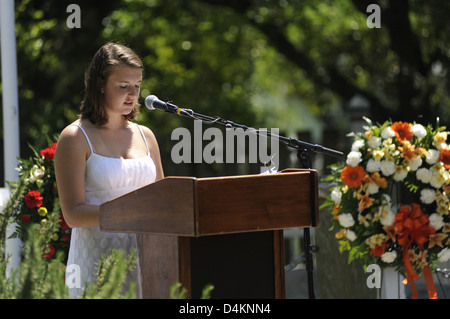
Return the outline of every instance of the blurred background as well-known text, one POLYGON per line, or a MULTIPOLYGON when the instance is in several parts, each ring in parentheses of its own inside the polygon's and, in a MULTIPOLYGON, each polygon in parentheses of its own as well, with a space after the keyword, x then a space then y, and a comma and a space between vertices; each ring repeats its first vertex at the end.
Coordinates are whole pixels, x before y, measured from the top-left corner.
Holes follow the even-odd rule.
MULTIPOLYGON (((361 128, 363 115, 377 123, 389 119, 435 125, 438 116, 442 125, 447 125, 450 119, 450 19, 450 2, 439 0, 240 0, 105 0, 98 1, 54 0, 16 0, 15 5, 19 102, 21 158, 31 155, 30 145, 40 148, 47 146, 47 137, 56 138, 61 130, 77 118, 84 88, 84 72, 94 54, 102 44, 112 41, 128 45, 141 56, 145 65, 144 79, 141 89, 141 105, 147 95, 154 94, 162 100, 208 115, 259 128, 279 128, 280 134, 345 152, 349 149, 351 141, 345 134, 361 128), (66 12, 71 3, 80 7, 80 28, 69 28, 72 11, 66 12), (369 4, 378 4, 380 27, 373 27, 367 22, 377 20, 368 9, 369 4)), ((320 298, 378 298, 379 290, 366 288, 366 275, 356 261, 347 266, 347 256, 338 252, 337 244, 327 226, 329 214, 321 211, 320 225, 314 232, 316 275, 315 287, 320 298)), ((137 121, 151 128, 159 140, 165 175, 210 176, 258 173, 260 164, 173 164, 169 153, 176 142, 171 140, 171 132, 178 127, 194 128, 192 120, 157 111, 149 111, 143 107, 137 121)), ((301 290, 306 285, 301 264, 295 264, 287 275, 288 297, 307 298, 301 290)), ((286 263, 296 260, 301 253, 301 234, 294 231, 286 234, 286 263)), ((280 145, 280 169, 300 166, 293 151, 280 145)), ((326 167, 337 159, 311 153, 313 166, 323 178, 327 173, 326 167)), ((0 158, 3 158, 3 127, 0 133, 0 158)), ((3 166, 0 171, 0 184, 4 181, 3 166)))

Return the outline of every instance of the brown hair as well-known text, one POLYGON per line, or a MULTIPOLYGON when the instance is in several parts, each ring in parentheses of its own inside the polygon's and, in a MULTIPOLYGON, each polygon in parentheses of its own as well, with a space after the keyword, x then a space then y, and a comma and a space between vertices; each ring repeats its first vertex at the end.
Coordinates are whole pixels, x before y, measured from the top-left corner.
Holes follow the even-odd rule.
MULTIPOLYGON (((106 82, 114 68, 126 66, 139 68, 143 69, 143 63, 136 53, 129 48, 123 45, 112 43, 107 43, 97 51, 85 73, 85 95, 81 105, 81 119, 89 119, 93 124, 100 125, 106 124, 108 120, 106 112, 101 103, 103 99, 103 94, 101 93, 102 81, 106 82)), ((132 111, 128 114, 122 116, 127 120, 135 120, 140 106, 137 102, 132 111)))

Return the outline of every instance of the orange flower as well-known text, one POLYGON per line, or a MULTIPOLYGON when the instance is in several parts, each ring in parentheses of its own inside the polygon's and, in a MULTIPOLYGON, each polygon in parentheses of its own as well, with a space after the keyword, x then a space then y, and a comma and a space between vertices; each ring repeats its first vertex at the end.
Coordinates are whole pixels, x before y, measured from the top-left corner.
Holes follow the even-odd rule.
POLYGON ((403 141, 402 146, 399 146, 398 148, 402 153, 403 157, 407 159, 408 160, 410 160, 416 157, 417 155, 417 153, 415 149, 415 146, 413 145, 408 141, 403 141))
POLYGON ((440 152, 439 161, 441 161, 446 169, 450 169, 450 149, 446 148, 448 149, 441 149, 440 152))
POLYGON ((391 127, 394 131, 396 136, 399 141, 406 140, 411 141, 413 136, 413 134, 411 130, 411 126, 409 123, 405 122, 394 122, 391 127))
POLYGON ((342 230, 340 231, 335 234, 335 238, 337 239, 341 239, 345 237, 345 230, 342 230))
POLYGON ((342 182, 351 188, 356 188, 360 187, 366 174, 366 173, 363 167, 358 165, 359 166, 353 167, 349 165, 348 165, 342 169, 341 176, 342 182))
POLYGON ((333 206, 332 211, 331 213, 333 213, 331 214, 337 218, 337 216, 340 211, 340 210, 344 207, 338 204, 337 204, 333 206))
POLYGON ((389 238, 390 239, 394 242, 396 242, 396 237, 397 233, 396 228, 392 225, 388 226, 384 226, 383 229, 385 231, 389 238))
POLYGON ((443 188, 444 192, 448 195, 450 194, 450 185, 444 185, 443 188))
POLYGON ((384 189, 388 187, 388 182, 387 182, 386 178, 379 176, 381 175, 377 172, 376 172, 371 175, 372 180, 379 186, 379 187, 384 189))
MULTIPOLYGON (((444 224, 443 229, 444 232, 446 233, 450 232, 450 224, 444 224)), ((447 244, 450 244, 450 241, 447 241, 447 244)))
POLYGON ((435 246, 436 245, 442 248, 443 248, 443 246, 442 241, 448 237, 448 234, 438 233, 436 234, 431 234, 429 237, 429 244, 428 248, 431 248, 435 246))
POLYGON ((360 192, 358 195, 357 193, 357 197, 360 201, 359 202, 358 211, 361 212, 365 209, 370 207, 372 204, 374 200, 375 199, 370 198, 368 193, 364 194, 366 195, 361 195, 360 192))

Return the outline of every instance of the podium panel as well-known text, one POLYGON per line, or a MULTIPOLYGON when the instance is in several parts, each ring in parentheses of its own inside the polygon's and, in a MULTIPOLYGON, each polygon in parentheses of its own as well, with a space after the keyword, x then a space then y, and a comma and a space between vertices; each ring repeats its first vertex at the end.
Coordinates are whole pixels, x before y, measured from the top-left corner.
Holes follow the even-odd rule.
POLYGON ((284 274, 284 269, 277 269, 275 260, 284 257, 276 234, 271 231, 256 232, 199 237, 191 239, 191 286, 192 298, 196 299, 201 297, 202 291, 207 284, 211 284, 215 287, 211 294, 211 298, 216 299, 267 299, 284 298, 283 286, 281 282, 277 282, 277 278, 284 274))
POLYGON ((251 175, 208 178, 182 177, 168 177, 130 193, 105 203, 100 206, 100 230, 110 232, 124 232, 142 234, 141 258, 144 298, 168 298, 171 285, 178 282, 188 289, 191 298, 199 298, 206 283, 214 285, 212 298, 284 298, 284 262, 283 229, 307 227, 315 227, 318 223, 318 179, 316 170, 295 169, 282 173, 263 175, 251 175))

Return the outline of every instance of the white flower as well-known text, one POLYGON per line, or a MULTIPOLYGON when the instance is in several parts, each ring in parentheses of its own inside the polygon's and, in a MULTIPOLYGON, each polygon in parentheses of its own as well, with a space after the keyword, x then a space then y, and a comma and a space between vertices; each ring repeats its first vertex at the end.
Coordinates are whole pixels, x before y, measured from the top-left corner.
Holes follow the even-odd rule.
POLYGON ((425 184, 429 183, 431 179, 431 175, 432 175, 429 169, 425 168, 421 168, 416 171, 416 176, 418 180, 425 184))
POLYGON ((435 149, 430 149, 427 154, 426 157, 426 162, 431 165, 435 164, 437 161, 439 157, 440 153, 440 151, 435 149))
POLYGON ((373 249, 382 244, 385 240, 386 236, 383 234, 379 233, 371 236, 365 240, 365 243, 372 249, 373 249))
POLYGON ((388 263, 392 263, 397 258, 397 254, 396 251, 392 251, 390 252, 386 252, 381 255, 381 258, 383 262, 388 263))
POLYGON ((439 150, 443 148, 447 148, 446 139, 447 141, 447 132, 440 132, 436 134, 433 139, 433 143, 436 147, 439 150))
POLYGON ((331 193, 331 198, 334 202, 335 204, 339 204, 341 201, 342 196, 342 192, 338 189, 340 188, 334 188, 331 193))
POLYGON ((381 144, 381 139, 382 138, 373 136, 372 138, 368 139, 368 143, 369 147, 373 148, 374 149, 378 148, 381 144))
POLYGON ((381 171, 384 176, 389 176, 395 173, 395 163, 392 161, 387 160, 383 160, 382 162, 381 160, 381 165, 380 167, 381 171))
POLYGON ((450 250, 447 248, 445 248, 438 253, 438 257, 440 262, 445 262, 449 260, 450 258, 450 250))
POLYGON ((356 239, 356 235, 355 232, 354 232, 351 230, 347 229, 346 232, 346 238, 351 241, 354 241, 356 239))
POLYGON ((402 167, 397 167, 397 168, 394 174, 393 179, 396 181, 402 181, 407 176, 408 172, 407 170, 402 167))
POLYGON ((430 204, 435 201, 436 193, 434 190, 428 188, 426 189, 421 190, 420 195, 420 200, 425 204, 430 204))
POLYGON ((353 142, 352 146, 351 151, 359 151, 360 148, 364 146, 364 140, 357 140, 353 142))
POLYGON ((423 125, 419 124, 416 124, 412 126, 411 130, 414 136, 415 135, 419 140, 426 136, 427 132, 423 125))
POLYGON ((383 226, 389 226, 393 224, 395 220, 395 214, 389 210, 385 210, 381 213, 380 222, 383 226))
POLYGON ((448 171, 444 170, 443 166, 441 168, 434 166, 434 167, 430 169, 431 173, 430 185, 431 185, 436 188, 441 188, 448 179, 448 171))
POLYGON ((36 182, 37 186, 40 187, 43 185, 44 181, 43 179, 45 175, 45 167, 38 167, 37 165, 33 165, 33 166, 30 171, 30 175, 27 181, 32 183, 36 182))
POLYGON ((353 151, 352 151, 347 155, 347 159, 346 163, 351 166, 354 167, 356 167, 361 161, 361 156, 362 156, 361 152, 353 151))
POLYGON ((29 180, 30 182, 34 182, 38 180, 43 178, 45 174, 45 167, 41 167, 41 168, 34 164, 30 171, 30 175, 29 180))
POLYGON ((384 156, 385 154, 383 150, 374 150, 373 153, 373 159, 377 160, 381 160, 384 156))
POLYGON ((381 167, 381 162, 379 160, 369 159, 366 166, 366 171, 371 173, 379 171, 381 167))
POLYGON ((415 171, 421 166, 423 162, 420 156, 419 156, 412 158, 409 162, 409 167, 411 171, 415 171))
POLYGON ((441 215, 434 213, 429 216, 430 225, 436 229, 437 230, 438 230, 443 227, 444 223, 443 217, 441 215))
POLYGON ((395 132, 390 126, 382 130, 381 135, 383 139, 387 139, 390 138, 395 137, 395 132))
POLYGON ((352 227, 355 223, 355 222, 351 214, 347 213, 345 214, 343 214, 339 215, 338 220, 341 226, 345 228, 352 227))
POLYGON ((384 196, 383 201, 385 201, 389 207, 390 205, 391 207, 391 198, 389 194, 383 194, 383 198, 384 196))
POLYGON ((367 188, 368 189, 366 189, 369 194, 374 194, 378 193, 379 189, 379 186, 375 183, 371 182, 366 184, 367 188))

